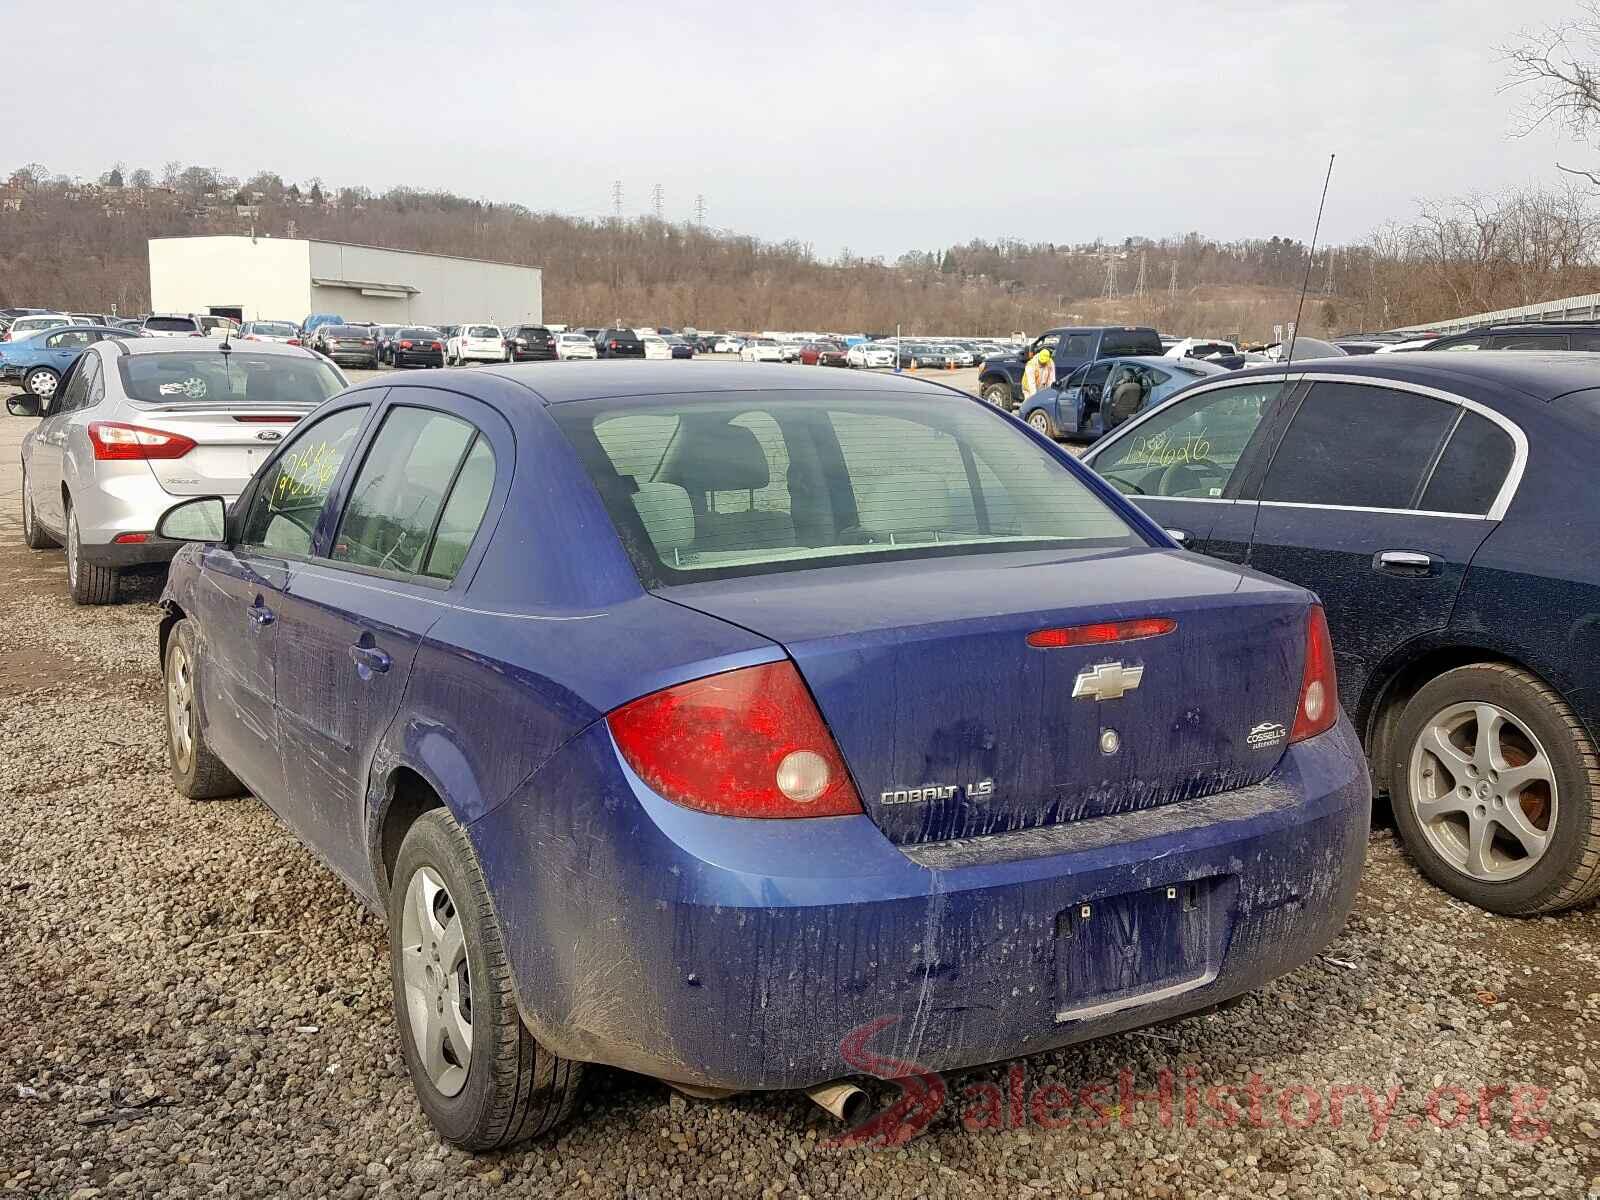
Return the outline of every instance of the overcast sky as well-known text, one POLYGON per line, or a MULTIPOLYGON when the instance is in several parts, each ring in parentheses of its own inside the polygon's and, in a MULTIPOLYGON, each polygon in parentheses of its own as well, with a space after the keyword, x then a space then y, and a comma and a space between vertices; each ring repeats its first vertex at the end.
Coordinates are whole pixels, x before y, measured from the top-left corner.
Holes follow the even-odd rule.
POLYGON ((1412 217, 1417 199, 1557 180, 1554 160, 1600 161, 1549 132, 1512 137, 1517 97, 1500 93, 1506 74, 1495 50, 1520 30, 1571 15, 1576 5, 1537 0, 1363 0, 1359 2, 969 3, 754 5, 687 0, 570 5, 383 2, 293 6, 121 1, 28 6, 26 41, 53 49, 54 77, 19 68, 0 73, 6 169, 34 159, 56 172, 94 177, 118 160, 157 171, 171 158, 242 176, 264 169, 334 185, 434 187, 588 217, 610 213, 612 180, 622 179, 626 214, 646 213, 658 182, 668 220, 687 220, 704 194, 708 224, 772 238, 811 241, 820 253, 895 254, 981 237, 1072 242, 1130 235, 1309 236, 1327 153, 1338 153, 1323 240, 1358 241, 1386 219, 1412 217))

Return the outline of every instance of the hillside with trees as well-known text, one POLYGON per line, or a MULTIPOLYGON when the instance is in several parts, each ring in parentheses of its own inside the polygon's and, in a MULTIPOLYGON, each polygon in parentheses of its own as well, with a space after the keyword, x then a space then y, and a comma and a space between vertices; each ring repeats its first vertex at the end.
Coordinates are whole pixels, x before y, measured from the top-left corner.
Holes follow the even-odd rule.
MULTIPOLYGON (((148 237, 256 232, 258 236, 307 237, 536 265, 545 269, 545 317, 574 324, 647 323, 715 328, 947 331, 999 334, 1071 321, 1137 321, 1175 332, 1267 339, 1274 323, 1291 320, 1308 262, 1304 243, 1281 235, 1226 243, 1200 235, 1105 243, 980 242, 905 253, 892 262, 845 253, 824 261, 804 242, 770 242, 731 231, 647 219, 583 219, 433 191, 332 186, 317 178, 293 183, 270 171, 240 181, 203 166, 171 163, 158 172, 118 164, 93 182, 53 174, 37 163, 14 169, 0 188, 0 303, 140 313, 148 307, 148 237)), ((1596 250, 1600 224, 1590 189, 1574 185, 1426 203, 1411 221, 1381 228, 1363 243, 1317 250, 1303 322, 1308 333, 1379 329, 1600 290, 1596 250)))

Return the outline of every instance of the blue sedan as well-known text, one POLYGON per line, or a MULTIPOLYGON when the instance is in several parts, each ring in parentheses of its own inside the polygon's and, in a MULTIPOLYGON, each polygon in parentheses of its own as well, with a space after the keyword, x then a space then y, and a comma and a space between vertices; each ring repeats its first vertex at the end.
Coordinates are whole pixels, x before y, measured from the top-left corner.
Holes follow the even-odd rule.
POLYGON ((88 325, 76 325, 51 328, 14 342, 0 343, 0 382, 18 383, 31 399, 8 399, 8 409, 15 415, 25 411, 37 413, 40 403, 54 396, 60 379, 85 348, 101 340, 137 336, 122 328, 88 325))
POLYGON ((570 1112, 583 1063, 602 1063, 705 1089, 820 1089, 888 1055, 928 1070, 960 1068, 1082 1041, 1215 1005, 1303 963, 1337 934, 1353 901, 1370 821, 1370 786, 1353 729, 1341 715, 1323 610, 1306 590, 1184 552, 1112 487, 980 401, 926 381, 765 366, 603 363, 593 371, 510 365, 354 386, 301 421, 225 514, 218 498, 188 499, 163 517, 161 535, 183 540, 160 604, 167 733, 173 778, 189 797, 254 792, 388 922, 397 1033, 423 1109, 448 1140, 481 1149, 544 1133, 570 1112))
POLYGON ((1546 913, 1600 896, 1600 567, 1592 551, 1600 534, 1591 481, 1600 446, 1600 358, 1589 354, 1488 351, 1469 354, 1403 354, 1348 357, 1240 372, 1196 386, 1122 427, 1084 458, 1192 550, 1315 588, 1328 609, 1343 705, 1363 735, 1376 785, 1388 793, 1401 837, 1422 872, 1455 896, 1500 914, 1546 913))
POLYGON ((1044 389, 1026 400, 1018 415, 1046 437, 1091 441, 1138 413, 1160 404, 1177 391, 1225 370, 1200 359, 1137 356, 1103 359, 1083 364, 1053 387, 1044 389))

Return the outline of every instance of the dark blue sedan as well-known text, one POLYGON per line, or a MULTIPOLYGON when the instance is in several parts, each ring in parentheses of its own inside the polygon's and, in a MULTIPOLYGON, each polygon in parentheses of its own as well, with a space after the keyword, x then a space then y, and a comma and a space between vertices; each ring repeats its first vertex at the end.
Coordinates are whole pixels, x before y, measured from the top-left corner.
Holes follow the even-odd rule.
POLYGON ((980 401, 926 381, 765 366, 603 363, 596 370, 507 366, 377 382, 343 391, 298 425, 228 511, 204 497, 169 510, 161 533, 186 540, 164 591, 161 631, 171 769, 186 796, 255 792, 372 907, 387 911, 397 1029, 424 1110, 448 1139, 480 1149, 543 1133, 568 1114, 583 1062, 604 1063, 698 1088, 812 1090, 889 1056, 933 1070, 987 1063, 1169 1018, 1227 999, 1307 960, 1339 930, 1353 900, 1370 818, 1370 785, 1352 726, 1341 717, 1323 611, 1306 591, 1179 550, 1153 522, 1070 457, 980 401))
POLYGON ((1363 356, 1237 373, 1196 386, 1119 430, 1089 453, 1087 461, 1188 547, 1313 588, 1328 608, 1343 705, 1363 735, 1376 786, 1388 792, 1402 839, 1423 871, 1449 892, 1497 913, 1541 913, 1581 903, 1600 894, 1600 566, 1593 552, 1600 519, 1590 484, 1600 440, 1600 355, 1487 352, 1451 355, 1407 354, 1363 356))

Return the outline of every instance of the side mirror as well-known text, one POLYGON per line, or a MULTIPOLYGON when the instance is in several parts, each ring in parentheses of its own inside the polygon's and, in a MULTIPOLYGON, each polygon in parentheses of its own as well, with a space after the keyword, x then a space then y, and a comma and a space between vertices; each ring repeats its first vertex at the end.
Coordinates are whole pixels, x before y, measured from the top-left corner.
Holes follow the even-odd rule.
POLYGON ((215 543, 224 540, 226 508, 223 498, 216 496, 205 496, 184 501, 168 509, 158 521, 156 531, 158 537, 169 540, 188 542, 215 543))
POLYGON ((21 393, 7 398, 6 405, 7 410, 11 415, 20 416, 44 416, 44 407, 38 397, 28 393, 21 393))

